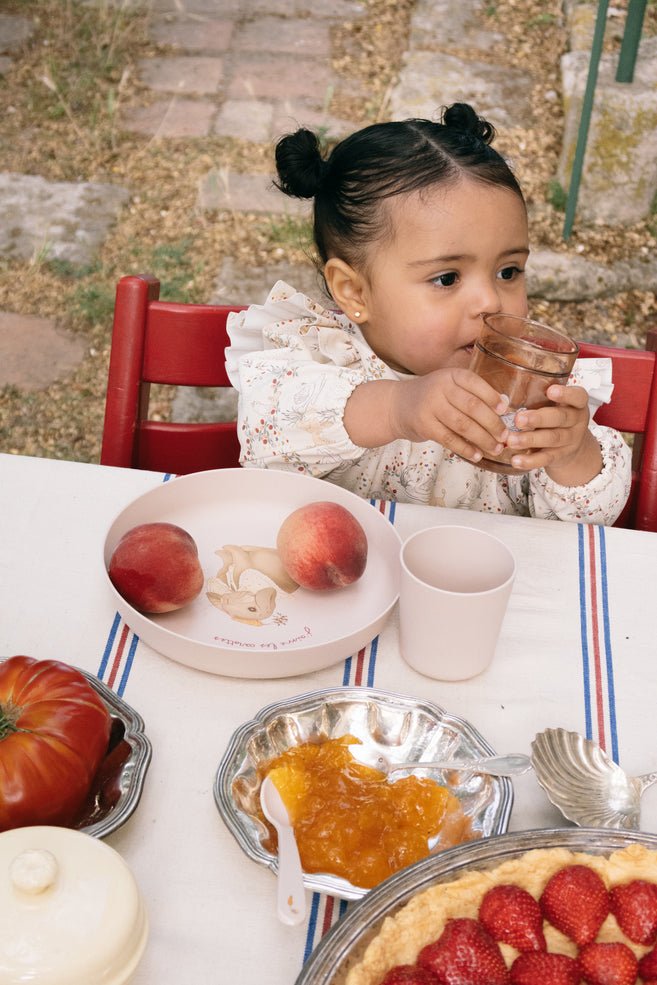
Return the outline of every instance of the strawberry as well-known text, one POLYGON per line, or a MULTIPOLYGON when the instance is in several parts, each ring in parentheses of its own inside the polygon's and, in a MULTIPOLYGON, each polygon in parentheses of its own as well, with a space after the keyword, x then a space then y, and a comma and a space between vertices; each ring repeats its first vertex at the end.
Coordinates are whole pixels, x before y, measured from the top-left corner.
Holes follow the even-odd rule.
POLYGON ((550 923, 581 947, 593 941, 609 912, 609 894, 601 878, 594 870, 582 865, 573 865, 562 868, 550 878, 539 900, 540 906, 544 916, 550 923))
POLYGON ((653 982, 657 982, 657 947, 648 952, 640 959, 638 969, 640 976, 646 985, 652 985, 653 982))
POLYGON ((554 953, 536 952, 527 952, 518 956, 511 967, 510 974, 511 985, 579 985, 580 979, 580 970, 576 960, 566 955, 554 953))
POLYGON ((443 932, 438 940, 426 946, 421 950, 417 960, 419 966, 432 972, 440 985, 508 985, 509 977, 507 968, 498 945, 478 921, 467 918, 456 918, 448 920, 443 932))
POLYGON ((638 879, 628 883, 616 886, 610 893, 610 908, 621 929, 629 939, 638 944, 653 945, 657 939, 657 887, 652 883, 638 879))
POLYGON ((486 893, 481 903, 478 916, 481 923, 494 939, 510 945, 520 951, 546 951, 546 943, 543 931, 543 917, 538 903, 526 890, 511 884, 503 884, 494 887, 486 893))
POLYGON ((413 965, 404 965, 402 966, 397 966, 389 971, 381 983, 381 985, 437 985, 437 979, 431 972, 413 965))
POLYGON ((636 982, 638 971, 638 962, 634 954, 627 945, 621 942, 610 943, 589 943, 579 951, 578 961, 583 980, 591 985, 632 985, 636 982))

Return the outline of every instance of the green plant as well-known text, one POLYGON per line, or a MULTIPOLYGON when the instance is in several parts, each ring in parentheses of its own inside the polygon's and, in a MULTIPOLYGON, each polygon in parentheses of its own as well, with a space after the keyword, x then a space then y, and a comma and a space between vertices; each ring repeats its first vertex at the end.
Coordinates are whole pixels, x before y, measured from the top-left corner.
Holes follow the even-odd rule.
POLYGON ((165 300, 172 300, 184 303, 202 303, 208 299, 201 295, 196 280, 204 269, 204 262, 195 250, 193 237, 185 237, 179 240, 154 244, 147 244, 140 241, 133 243, 129 257, 123 258, 128 264, 119 272, 113 271, 113 285, 120 275, 128 273, 150 273, 157 277, 160 282, 160 299, 165 300))
POLYGON ((101 282, 79 285, 73 293, 73 305, 91 324, 111 324, 114 305, 114 290, 101 282))
POLYGON ((63 279, 75 280, 79 280, 92 274, 98 273, 99 269, 98 263, 82 265, 77 265, 68 260, 59 258, 53 258, 47 261, 47 265, 49 269, 54 275, 63 279))
POLYGON ((552 13, 544 12, 530 19, 527 24, 527 28, 544 27, 556 23, 556 18, 552 13))
POLYGON ((312 226, 310 220, 288 216, 272 217, 269 222, 268 239, 271 245, 283 246, 306 250, 312 245, 312 226))
POLYGON ((555 179, 549 182, 547 193, 547 201, 558 211, 564 212, 566 207, 567 197, 567 193, 559 181, 555 179))

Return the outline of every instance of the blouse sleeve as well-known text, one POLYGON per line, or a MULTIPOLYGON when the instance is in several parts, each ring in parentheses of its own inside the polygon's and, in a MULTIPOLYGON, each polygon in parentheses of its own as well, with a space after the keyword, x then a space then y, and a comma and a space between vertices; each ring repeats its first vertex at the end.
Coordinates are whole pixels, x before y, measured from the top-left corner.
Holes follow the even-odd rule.
POLYGON ((361 458, 366 450, 352 443, 343 425, 345 405, 354 388, 369 378, 376 378, 377 372, 368 367, 368 352, 381 367, 380 376, 386 369, 358 337, 348 330, 348 320, 340 313, 330 311, 279 282, 265 304, 229 317, 228 327, 231 344, 225 355, 229 378, 239 392, 238 428, 242 450, 241 463, 246 466, 293 468, 320 477, 361 458))
POLYGON ((612 525, 621 513, 629 495, 631 480, 631 453, 620 433, 612 429, 591 423, 590 429, 599 442, 603 460, 603 467, 600 473, 585 485, 573 487, 562 486, 551 480, 544 469, 536 470, 523 477, 509 477, 509 492, 512 499, 518 503, 526 497, 530 515, 536 517, 605 525, 612 525))

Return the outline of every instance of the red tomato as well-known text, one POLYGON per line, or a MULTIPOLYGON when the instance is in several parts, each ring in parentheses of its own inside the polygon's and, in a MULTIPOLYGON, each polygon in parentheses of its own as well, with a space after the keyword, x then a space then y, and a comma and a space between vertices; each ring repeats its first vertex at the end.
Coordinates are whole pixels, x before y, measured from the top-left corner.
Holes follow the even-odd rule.
POLYGON ((95 774, 108 748, 111 719, 105 704, 81 673, 74 668, 53 660, 39 661, 27 656, 14 656, 0 663, 0 831, 35 824, 73 825, 79 816, 95 774))

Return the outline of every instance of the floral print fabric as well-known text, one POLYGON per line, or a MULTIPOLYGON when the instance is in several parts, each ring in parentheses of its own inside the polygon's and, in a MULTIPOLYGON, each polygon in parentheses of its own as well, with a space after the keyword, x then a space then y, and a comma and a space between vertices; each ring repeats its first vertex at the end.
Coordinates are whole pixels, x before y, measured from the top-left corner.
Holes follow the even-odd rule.
MULTIPOLYGON (((241 463, 246 467, 278 468, 296 471, 329 480, 367 498, 611 525, 620 513, 630 491, 631 452, 618 432, 591 423, 590 428, 600 443, 604 463, 602 471, 585 486, 565 487, 554 483, 542 468, 516 477, 492 473, 463 460, 435 442, 394 441, 386 446, 368 449, 353 445, 343 425, 344 406, 355 387, 366 381, 404 378, 381 361, 365 340, 359 328, 342 313, 329 310, 279 280, 265 303, 229 316, 228 329, 231 345, 225 352, 228 375, 239 394, 238 425, 242 449, 241 463)), ((573 377, 587 389, 587 360, 579 360, 573 377)), ((598 386, 606 368, 593 359, 591 378, 598 386)))

